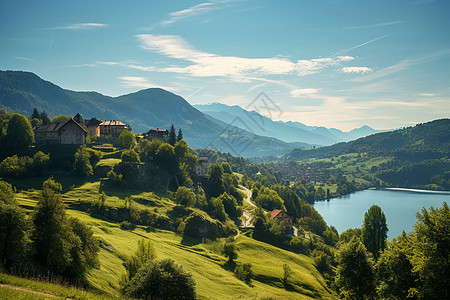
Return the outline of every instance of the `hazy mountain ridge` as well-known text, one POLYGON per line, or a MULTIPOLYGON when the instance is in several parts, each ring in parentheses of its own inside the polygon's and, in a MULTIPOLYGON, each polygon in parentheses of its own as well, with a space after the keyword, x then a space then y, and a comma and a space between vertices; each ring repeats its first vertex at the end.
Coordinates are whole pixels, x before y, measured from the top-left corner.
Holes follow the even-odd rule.
MULTIPOLYGON (((117 97, 109 97, 96 92, 78 92, 64 89, 29 72, 15 71, 0 71, 0 107, 12 112, 17 112, 29 116, 35 107, 39 110, 44 110, 52 117, 62 114, 67 115, 74 115, 78 112, 86 118, 95 117, 102 119, 117 119, 129 124, 136 133, 146 132, 151 128, 168 128, 172 124, 182 129, 185 138, 192 148, 203 148, 208 147, 233 154, 237 156, 241 155, 247 157, 257 156, 282 155, 296 148, 299 144, 290 144, 274 138, 261 137, 255 134, 213 120, 192 106, 182 97, 158 88, 147 89, 117 97)), ((310 145, 301 144, 306 147, 310 145)))
POLYGON ((216 102, 204 105, 194 105, 194 107, 205 113, 225 122, 231 122, 234 118, 239 118, 243 120, 246 126, 250 127, 251 131, 259 135, 263 135, 277 138, 286 142, 300 142, 318 145, 324 145, 326 146, 341 142, 345 142, 379 132, 381 130, 376 130, 366 125, 352 130, 348 132, 344 132, 339 129, 305 125, 299 122, 287 121, 289 122, 278 121, 274 121, 262 115, 255 111, 248 111, 236 105, 232 106, 216 102))
POLYGON ((321 148, 308 150, 296 149, 284 156, 285 159, 300 160, 305 158, 320 157, 328 157, 348 153, 381 152, 389 153, 400 152, 404 155, 411 155, 411 153, 422 153, 425 158, 428 154, 432 159, 436 155, 432 154, 440 151, 441 155, 447 156, 450 151, 450 119, 440 119, 429 122, 418 124, 412 127, 405 128, 387 132, 378 133, 352 141, 321 148))

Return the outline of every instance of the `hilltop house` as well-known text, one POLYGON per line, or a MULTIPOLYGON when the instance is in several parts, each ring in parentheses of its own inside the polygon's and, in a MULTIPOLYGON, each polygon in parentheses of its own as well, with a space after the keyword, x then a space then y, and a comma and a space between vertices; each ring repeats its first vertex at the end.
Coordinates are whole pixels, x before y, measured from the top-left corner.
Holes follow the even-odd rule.
POLYGON ((282 210, 276 209, 271 212, 271 218, 284 225, 286 231, 292 231, 293 221, 291 217, 284 211, 282 210))
POLYGON ((122 131, 126 129, 127 130, 131 131, 131 127, 130 126, 125 124, 120 121, 112 120, 108 121, 104 121, 99 124, 100 130, 100 136, 115 138, 118 138, 122 131))
POLYGON ((100 135, 100 124, 103 122, 95 117, 88 120, 85 120, 85 123, 84 123, 88 130, 89 135, 91 136, 95 136, 99 137, 100 135))
POLYGON ((207 157, 198 157, 198 162, 195 170, 197 175, 200 176, 205 176, 211 164, 209 158, 207 157))
POLYGON ((33 128, 35 139, 38 144, 49 144, 53 143, 58 144, 84 144, 87 133, 87 130, 85 129, 78 123, 72 118, 64 123, 54 123, 43 125, 38 125, 33 128))
POLYGON ((152 129, 148 131, 145 135, 147 139, 151 140, 155 138, 157 138, 162 140, 169 137, 169 131, 165 129, 161 129, 157 128, 158 129, 152 129))

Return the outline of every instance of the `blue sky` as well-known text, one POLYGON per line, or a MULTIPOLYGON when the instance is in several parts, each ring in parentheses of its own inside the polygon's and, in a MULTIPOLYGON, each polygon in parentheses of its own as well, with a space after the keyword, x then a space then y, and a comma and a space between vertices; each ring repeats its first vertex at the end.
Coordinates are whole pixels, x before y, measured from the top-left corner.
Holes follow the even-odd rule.
POLYGON ((254 0, 214 1, 1 1, 0 5, 0 69, 30 71, 64 88, 80 91, 94 91, 113 96, 134 92, 148 87, 160 87, 185 97, 192 105, 216 102, 247 107, 260 92, 264 92, 283 112, 274 115, 274 119, 298 121, 308 125, 326 126, 347 130, 367 124, 377 129, 390 129, 450 116, 450 0, 345 1, 258 1, 254 0))

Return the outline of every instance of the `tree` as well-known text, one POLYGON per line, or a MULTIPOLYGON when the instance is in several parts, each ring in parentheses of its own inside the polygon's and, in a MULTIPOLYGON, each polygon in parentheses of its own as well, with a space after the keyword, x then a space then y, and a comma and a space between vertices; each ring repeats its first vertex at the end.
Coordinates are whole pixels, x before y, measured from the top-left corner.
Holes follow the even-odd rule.
POLYGON ((230 218, 234 220, 238 219, 242 216, 243 212, 242 213, 242 208, 238 206, 237 200, 233 196, 229 195, 226 192, 219 196, 223 204, 225 211, 230 218))
POLYGON ((165 259, 160 261, 152 261, 143 267, 138 272, 125 287, 123 290, 126 295, 138 298, 151 299, 196 299, 195 283, 190 274, 183 270, 181 266, 176 264, 172 259, 165 259))
POLYGON ((127 273, 124 284, 125 283, 132 279, 141 268, 143 266, 156 258, 156 253, 154 248, 150 241, 146 241, 143 239, 138 241, 138 247, 133 256, 132 256, 125 261, 124 265, 127 271, 127 273))
POLYGON ((90 154, 88 150, 87 150, 85 146, 81 146, 77 151, 75 154, 74 165, 73 163, 74 172, 82 176, 88 176, 93 175, 93 170, 92 166, 90 162, 90 154))
POLYGON ((224 173, 223 169, 221 165, 217 163, 213 163, 208 170, 208 188, 209 194, 213 197, 217 197, 224 193, 223 178, 223 173, 224 173))
POLYGON ((243 263, 241 264, 240 264, 235 268, 234 273, 237 278, 249 284, 251 283, 251 277, 253 276, 252 267, 251 263, 243 263))
POLYGON ((221 198, 219 197, 215 198, 211 198, 210 201, 210 215, 220 221, 225 222, 227 218, 227 214, 226 214, 224 206, 221 198))
POLYGON ((71 261, 67 269, 64 273, 65 274, 70 277, 79 278, 83 278, 89 269, 99 267, 100 265, 98 257, 99 248, 97 240, 93 236, 94 233, 92 229, 87 226, 77 218, 69 218, 69 224, 74 236, 71 236, 73 242, 71 246, 71 261))
POLYGON ((367 250, 373 254, 376 261, 380 255, 380 251, 383 251, 386 247, 386 241, 388 229, 386 222, 386 218, 383 212, 380 207, 376 205, 372 205, 366 213, 365 212, 362 230, 362 240, 367 250))
POLYGON ((50 163, 50 155, 48 154, 43 153, 42 151, 38 151, 33 157, 33 162, 32 167, 34 172, 41 175, 45 173, 50 163))
POLYGON ((16 205, 8 205, 0 202, 0 262, 7 267, 15 265, 19 266, 29 249, 30 242, 29 235, 30 229, 31 227, 24 211, 24 210, 16 205))
POLYGON ((12 114, 11 118, 9 119, 5 141, 8 148, 13 152, 26 150, 31 145, 34 140, 34 134, 30 123, 26 117, 20 114, 12 114))
POLYGON ((0 180, 0 205, 1 203, 8 204, 16 204, 16 202, 14 198, 14 189, 11 184, 8 183, 0 180))
POLYGON ((286 264, 284 264, 283 267, 283 284, 286 285, 288 284, 288 280, 292 272, 290 266, 286 264))
POLYGON ((70 116, 62 115, 61 115, 54 117, 51 121, 51 123, 65 123, 71 119, 73 118, 70 116))
POLYGON ((170 129, 169 132, 169 144, 173 146, 174 146, 177 140, 176 134, 176 130, 174 125, 172 124, 170 129))
POLYGON ((411 260, 414 266, 413 271, 419 278, 421 283, 419 291, 423 299, 450 299, 450 237, 449 233, 450 223, 450 211, 446 202, 443 202, 442 207, 436 209, 431 206, 428 212, 425 208, 416 214, 418 220, 414 227, 415 233, 411 237, 412 252, 411 260))
POLYGON ((51 271, 68 277, 83 278, 88 270, 99 265, 97 256, 99 249, 96 239, 93 238, 93 231, 76 218, 66 218, 65 206, 62 201, 60 193, 62 188, 60 184, 49 178, 43 184, 33 216, 34 229, 33 236, 34 245, 36 250, 36 255, 43 265, 51 271))
POLYGON ((175 153, 174 148, 172 145, 165 143, 161 143, 156 153, 154 158, 154 162, 160 167, 166 169, 170 174, 174 174, 177 173, 178 169, 178 164, 175 153))
POLYGON ((47 114, 45 110, 41 112, 40 115, 39 119, 42 120, 43 124, 50 124, 51 122, 51 121, 47 114))
POLYGON ((128 149, 131 149, 136 143, 136 139, 134 134, 128 130, 124 129, 120 134, 118 140, 120 144, 124 147, 128 149))
POLYGON ((416 276, 412 273, 413 267, 408 257, 409 245, 408 237, 404 231, 398 238, 394 238, 380 256, 375 266, 377 278, 379 282, 377 292, 379 295, 386 299, 406 299, 412 290, 416 288, 416 276))
POLYGON ((183 134, 181 128, 178 130, 177 141, 181 141, 183 138, 183 134))
POLYGON ((175 194, 175 201, 176 203, 185 207, 190 207, 195 205, 196 200, 196 196, 194 192, 190 189, 184 186, 179 186, 175 194))
POLYGON ((33 217, 35 229, 33 234, 33 238, 38 259, 51 270, 58 273, 62 273, 70 265, 70 248, 67 239, 71 235, 70 228, 66 221, 65 207, 59 194, 60 186, 53 179, 49 179, 43 183, 43 188, 40 193, 33 217))
POLYGON ((231 242, 226 242, 223 248, 223 253, 227 258, 228 256, 228 263, 232 263, 234 259, 237 259, 238 255, 236 244, 231 242))
POLYGON ((38 108, 34 108, 33 111, 33 112, 30 118, 33 119, 40 119, 40 114, 37 109, 38 108))
POLYGON ((124 151, 123 151, 121 156, 122 162, 127 163, 141 163, 139 155, 133 150, 135 149, 129 149, 124 151))
POLYGON ((336 284, 340 290, 341 296, 348 299, 369 299, 375 293, 375 274, 372 265, 367 256, 366 249, 363 244, 357 237, 353 237, 347 244, 342 247, 338 254, 338 264, 336 280, 336 284))

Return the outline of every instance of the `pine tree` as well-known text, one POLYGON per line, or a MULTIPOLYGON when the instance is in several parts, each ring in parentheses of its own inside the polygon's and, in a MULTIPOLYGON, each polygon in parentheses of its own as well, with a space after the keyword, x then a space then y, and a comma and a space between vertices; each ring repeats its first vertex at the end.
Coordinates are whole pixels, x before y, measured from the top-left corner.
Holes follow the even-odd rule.
POLYGON ((170 129, 169 132, 169 144, 173 146, 174 146, 177 140, 176 137, 176 130, 174 125, 172 124, 170 129))
POLYGON ((33 112, 31 116, 31 119, 37 118, 35 119, 40 119, 40 115, 37 109, 38 108, 34 108, 33 112))
POLYGON ((181 128, 180 128, 178 132, 177 139, 177 141, 179 141, 183 139, 183 134, 181 128))

